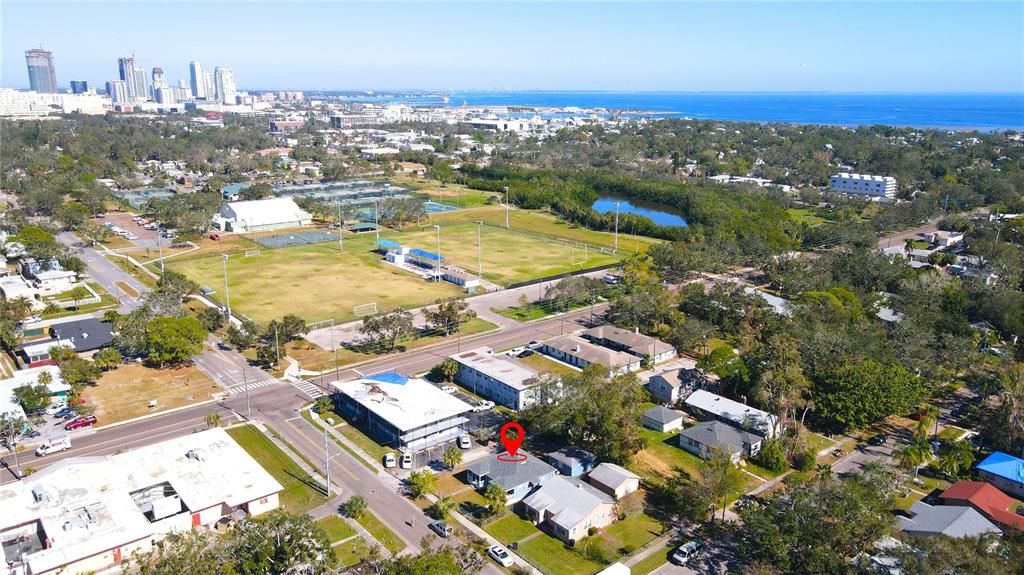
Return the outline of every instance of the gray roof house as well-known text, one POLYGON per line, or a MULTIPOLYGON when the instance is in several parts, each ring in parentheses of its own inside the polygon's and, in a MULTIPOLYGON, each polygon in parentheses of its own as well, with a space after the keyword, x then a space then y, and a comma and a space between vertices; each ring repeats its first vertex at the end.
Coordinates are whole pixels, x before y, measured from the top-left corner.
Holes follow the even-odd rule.
POLYGON ((615 503, 612 498, 578 479, 558 476, 547 482, 523 500, 523 504, 528 516, 533 523, 547 527, 558 539, 571 544, 587 535, 590 528, 603 528, 615 521, 616 517, 615 503))
POLYGON ((673 404, 685 399, 694 390, 703 389, 716 383, 718 379, 717 375, 705 373, 695 368, 683 368, 653 375, 648 380, 647 387, 650 393, 661 403, 673 404))
POLYGON ((111 324, 100 321, 94 318, 87 318, 79 320, 60 323, 49 326, 50 330, 56 340, 66 340, 72 343, 76 352, 82 353, 97 350, 111 345, 114 338, 111 324))
POLYGON ((707 421, 684 430, 679 434, 679 448, 705 459, 713 450, 722 450, 729 454, 734 463, 738 463, 742 454, 752 458, 759 452, 764 438, 756 434, 744 431, 719 421, 707 421))
POLYGON ((641 478, 637 475, 615 464, 605 462, 598 465, 588 476, 588 481, 596 488, 618 499, 638 489, 641 478))
POLYGON ((527 459, 520 462, 509 462, 499 460, 495 457, 486 457, 469 466, 467 470, 467 481, 478 490, 483 490, 490 484, 496 484, 506 490, 507 496, 507 503, 510 505, 523 499, 528 493, 548 480, 556 476, 556 469, 529 453, 527 459))
POLYGON ((544 341, 540 349, 541 352, 578 368, 583 369, 593 364, 601 365, 613 375, 617 375, 641 369, 641 358, 622 351, 617 351, 596 345, 580 337, 573 335, 566 335, 557 337, 544 341))
POLYGON ((646 427, 663 433, 674 430, 681 429, 683 425, 684 415, 682 412, 670 409, 663 406, 656 406, 642 413, 642 424, 646 427))
POLYGON ((649 357, 655 364, 676 356, 676 350, 671 345, 655 338, 631 331, 623 329, 610 325, 603 325, 586 330, 580 336, 596 344, 619 351, 624 351, 638 357, 649 357))
POLYGON ((596 456, 589 452, 571 445, 547 454, 548 462, 561 474, 566 476, 575 477, 583 474, 593 469, 596 464, 596 456))
POLYGON ((987 533, 1002 534, 997 526, 992 523, 972 507, 962 506, 932 506, 920 501, 914 503, 910 509, 911 517, 898 517, 898 527, 912 536, 925 536, 944 535, 958 538, 979 536, 987 533))

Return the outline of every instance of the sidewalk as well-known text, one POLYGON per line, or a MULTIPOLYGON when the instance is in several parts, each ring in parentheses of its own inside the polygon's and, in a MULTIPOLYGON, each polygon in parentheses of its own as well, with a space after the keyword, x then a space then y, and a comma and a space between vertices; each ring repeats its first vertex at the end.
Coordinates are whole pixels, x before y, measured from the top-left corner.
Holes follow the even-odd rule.
POLYGON ((627 567, 631 567, 636 564, 646 559, 657 552, 663 550, 672 539, 675 534, 674 528, 669 530, 644 546, 623 562, 627 567))

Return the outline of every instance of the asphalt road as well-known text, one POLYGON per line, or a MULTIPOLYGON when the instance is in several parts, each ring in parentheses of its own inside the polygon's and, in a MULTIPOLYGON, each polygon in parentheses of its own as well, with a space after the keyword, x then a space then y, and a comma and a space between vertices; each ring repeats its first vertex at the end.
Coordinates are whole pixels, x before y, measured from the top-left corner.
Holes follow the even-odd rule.
POLYGON ((141 299, 133 297, 126 293, 117 286, 117 282, 122 282, 132 287, 140 296, 149 290, 132 276, 122 270, 102 256, 95 250, 86 246, 75 236, 69 232, 61 232, 57 238, 61 243, 76 249, 76 255, 86 264, 91 278, 102 286, 110 293, 116 296, 122 305, 119 311, 125 313, 137 308, 141 299))

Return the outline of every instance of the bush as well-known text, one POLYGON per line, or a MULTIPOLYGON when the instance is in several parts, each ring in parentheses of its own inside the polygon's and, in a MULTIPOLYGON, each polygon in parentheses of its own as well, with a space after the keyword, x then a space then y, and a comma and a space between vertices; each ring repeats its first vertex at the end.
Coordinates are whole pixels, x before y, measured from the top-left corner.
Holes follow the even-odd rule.
POLYGON ((778 439, 767 439, 754 460, 757 464, 775 473, 779 473, 785 470, 786 466, 786 460, 781 443, 778 439))
POLYGON ((805 472, 813 470, 816 464, 816 453, 811 450, 808 450, 796 453, 793 458, 793 465, 797 470, 805 472))
POLYGON ((361 496, 356 495, 352 497, 342 505, 342 510, 346 516, 357 520, 366 512, 368 505, 365 499, 361 496))

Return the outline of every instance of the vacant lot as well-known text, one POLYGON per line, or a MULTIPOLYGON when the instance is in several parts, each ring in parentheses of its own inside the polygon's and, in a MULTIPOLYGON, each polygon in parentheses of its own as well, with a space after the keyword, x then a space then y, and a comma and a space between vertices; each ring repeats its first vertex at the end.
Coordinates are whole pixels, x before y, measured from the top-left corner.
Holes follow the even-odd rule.
POLYGON ((273 477, 285 488, 279 495, 281 506, 293 513, 302 513, 325 502, 326 498, 321 486, 317 483, 294 461, 267 438, 261 431, 249 425, 227 429, 228 434, 273 477))
POLYGON ((88 404, 95 408, 95 414, 101 425, 129 419, 161 410, 170 409, 206 400, 213 394, 222 390, 197 368, 191 366, 173 369, 153 369, 134 363, 125 365, 104 373, 95 386, 86 386, 83 396, 88 404), (150 408, 150 401, 156 401, 156 407, 150 408))
MULTIPOLYGON (((231 306, 259 323, 266 323, 287 313, 294 313, 310 322, 328 318, 353 319, 353 305, 376 302, 380 311, 400 307, 416 307, 459 294, 461 290, 452 284, 428 282, 413 274, 381 263, 378 255, 371 252, 373 237, 346 242, 345 251, 341 253, 335 244, 306 245, 272 250, 261 248, 259 256, 245 257, 241 254, 232 255, 227 262, 231 306)), ((216 298, 223 301, 223 262, 221 256, 190 258, 167 261, 168 268, 184 274, 201 285, 213 287, 217 291, 216 298)))
POLYGON ((544 533, 519 545, 518 553, 543 572, 559 575, 589 575, 601 569, 603 565, 585 558, 582 554, 574 550, 566 548, 562 542, 544 533))

